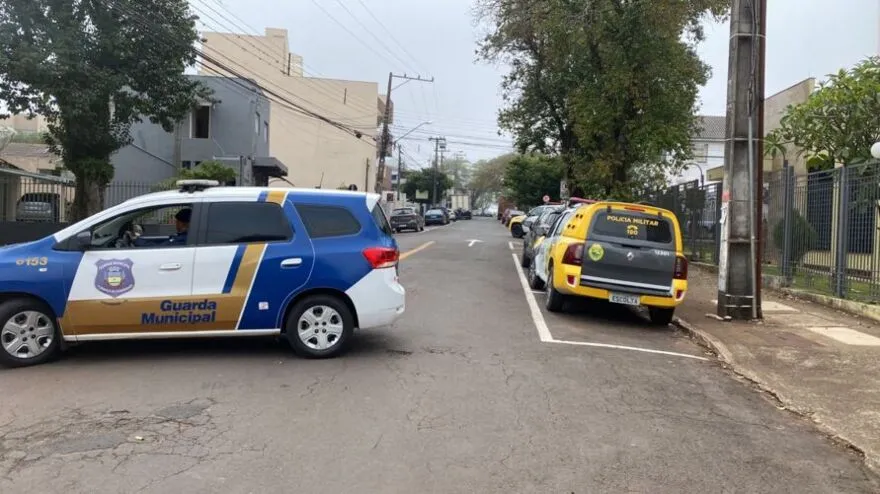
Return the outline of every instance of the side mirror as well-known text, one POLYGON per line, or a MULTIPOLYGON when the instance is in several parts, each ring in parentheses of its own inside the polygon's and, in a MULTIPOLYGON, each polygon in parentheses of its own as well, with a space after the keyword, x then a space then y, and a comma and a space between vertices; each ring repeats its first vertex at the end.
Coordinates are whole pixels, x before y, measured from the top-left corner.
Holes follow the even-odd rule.
POLYGON ((74 247, 79 250, 83 251, 87 250, 91 247, 92 241, 92 235, 90 231, 86 230, 75 235, 73 242, 74 247))

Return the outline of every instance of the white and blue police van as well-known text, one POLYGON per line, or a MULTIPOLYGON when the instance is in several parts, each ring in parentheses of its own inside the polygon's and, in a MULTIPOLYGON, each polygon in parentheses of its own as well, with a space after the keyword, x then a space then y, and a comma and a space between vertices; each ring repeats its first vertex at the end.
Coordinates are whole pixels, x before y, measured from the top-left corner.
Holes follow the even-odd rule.
POLYGON ((405 310, 405 291, 398 279, 399 250, 377 194, 334 190, 239 187, 217 187, 213 181, 180 181, 178 190, 144 195, 105 210, 41 240, 0 248, 0 363, 13 367, 44 363, 59 354, 68 344, 101 340, 282 335, 299 354, 310 357, 333 357, 344 351, 355 328, 372 328, 392 324, 405 310))

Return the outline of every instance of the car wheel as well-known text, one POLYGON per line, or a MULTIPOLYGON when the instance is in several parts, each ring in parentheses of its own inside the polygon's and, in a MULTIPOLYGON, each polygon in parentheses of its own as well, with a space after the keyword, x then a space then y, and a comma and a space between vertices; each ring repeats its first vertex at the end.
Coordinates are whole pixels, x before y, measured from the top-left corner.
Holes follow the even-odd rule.
POLYGON ((668 326, 672 322, 674 315, 675 308, 667 308, 649 307, 649 315, 652 324, 663 327, 668 326))
POLYGON ((9 367, 21 367, 45 363, 58 355, 61 347, 61 337, 56 320, 49 308, 39 301, 28 299, 12 299, 0 305, 0 354, 0 364, 9 367))
POLYGON ((528 282, 531 289, 538 290, 544 288, 542 280, 537 276, 535 263, 531 262, 529 267, 528 274, 528 282))
POLYGON ((338 298, 327 295, 317 295, 308 297, 297 303, 288 316, 285 327, 287 340, 297 354, 312 358, 328 358, 337 356, 344 352, 354 329, 354 318, 348 307, 338 298))
POLYGON ((524 243, 522 251, 521 260, 520 265, 521 263, 521 267, 526 268, 530 266, 531 261, 527 253, 527 249, 526 248, 525 243, 524 243))
POLYGON ((553 312, 558 312, 562 311, 565 301, 564 296, 555 289, 553 275, 553 268, 551 265, 548 270, 548 277, 546 285, 546 299, 545 306, 548 311, 553 312))
POLYGON ((521 225, 517 224, 516 224, 511 227, 511 233, 514 238, 522 238, 523 236, 523 230, 521 225))

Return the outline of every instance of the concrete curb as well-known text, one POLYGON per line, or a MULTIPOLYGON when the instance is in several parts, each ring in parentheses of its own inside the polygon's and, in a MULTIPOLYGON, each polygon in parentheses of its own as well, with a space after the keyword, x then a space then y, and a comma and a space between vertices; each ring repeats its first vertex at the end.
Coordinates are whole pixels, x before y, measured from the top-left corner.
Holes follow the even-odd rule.
MULTIPOLYGON (((809 301, 832 309, 841 311, 880 323, 880 306, 866 303, 843 299, 782 286, 781 277, 770 275, 762 275, 762 286, 766 288, 797 299, 809 301)), ((711 264, 696 262, 690 264, 710 273, 717 273, 717 266, 711 264)))
POLYGON ((809 409, 804 409, 782 395, 765 382, 758 374, 738 364, 727 346, 709 333, 694 326, 679 317, 675 317, 672 325, 681 330, 700 345, 716 354, 723 365, 762 391, 770 395, 781 404, 782 408, 810 421, 818 428, 820 432, 839 444, 858 453, 867 467, 876 475, 880 475, 880 456, 875 457, 869 454, 857 445, 823 423, 814 416, 809 409))

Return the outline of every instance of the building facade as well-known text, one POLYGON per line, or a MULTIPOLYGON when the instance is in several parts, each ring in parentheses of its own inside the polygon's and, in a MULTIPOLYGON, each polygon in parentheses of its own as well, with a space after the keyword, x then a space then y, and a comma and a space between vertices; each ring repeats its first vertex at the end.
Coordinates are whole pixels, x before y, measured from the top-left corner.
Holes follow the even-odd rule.
POLYGON ((726 116, 699 116, 699 131, 692 139, 693 158, 679 175, 671 177, 670 183, 679 184, 696 180, 705 183, 717 180, 711 177, 709 173, 712 169, 722 166, 724 162, 725 150, 725 138, 726 116))
POLYGON ((354 184, 361 190, 374 190, 376 180, 378 127, 382 120, 385 107, 384 99, 379 97, 377 83, 309 77, 304 74, 302 57, 290 52, 287 30, 267 28, 263 36, 208 32, 203 33, 203 49, 206 55, 224 66, 219 67, 209 62, 202 65, 201 73, 246 74, 268 92, 272 109, 270 122, 274 138, 269 141, 269 152, 288 166, 288 182, 277 181, 272 185, 306 187, 336 188, 354 184), (304 114, 304 110, 342 124, 362 134, 359 138, 320 119, 304 114))
POLYGON ((213 90, 212 101, 199 101, 186 118, 180 122, 172 132, 165 131, 161 126, 145 120, 133 125, 130 131, 132 142, 112 156, 115 173, 113 181, 118 184, 134 182, 154 184, 178 175, 180 169, 189 169, 205 161, 219 161, 236 171, 236 185, 266 185, 271 177, 286 175, 286 168, 268 153, 272 137, 271 110, 268 98, 253 82, 243 79, 203 76, 191 76, 213 90))

